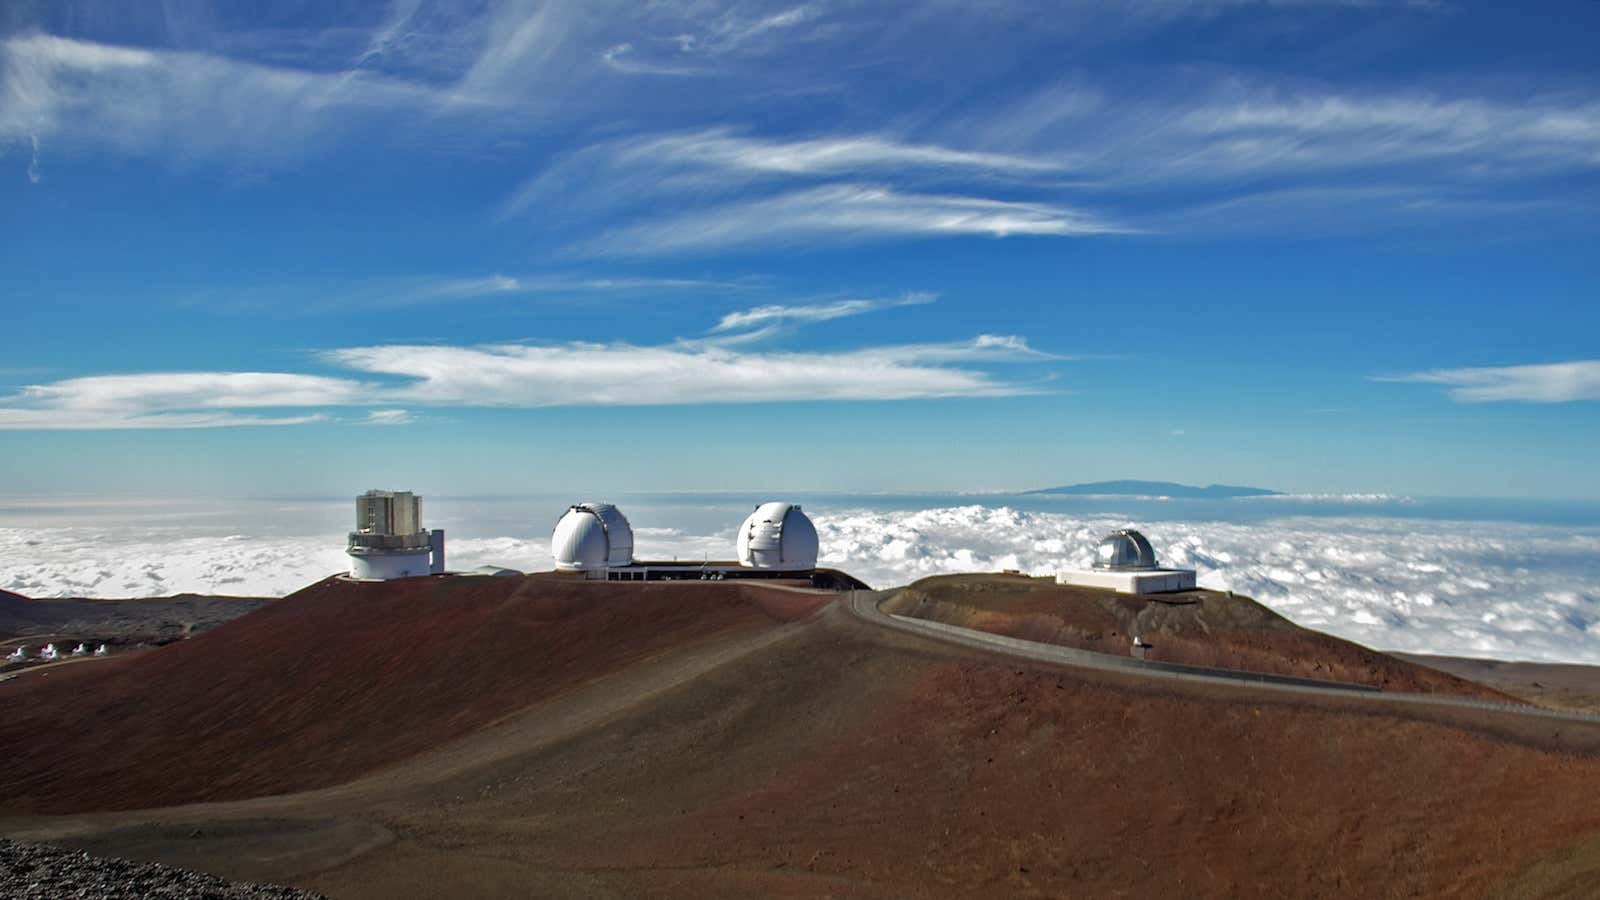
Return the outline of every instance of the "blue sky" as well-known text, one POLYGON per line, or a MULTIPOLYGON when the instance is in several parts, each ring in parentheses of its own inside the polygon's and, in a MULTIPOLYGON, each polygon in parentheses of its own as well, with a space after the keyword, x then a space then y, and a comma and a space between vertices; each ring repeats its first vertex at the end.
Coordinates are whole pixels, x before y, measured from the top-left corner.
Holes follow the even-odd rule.
POLYGON ((0 369, 0 492, 155 491, 228 495, 341 494, 381 484, 435 493, 735 489, 980 490, 1126 477, 1261 484, 1291 491, 1600 498, 1600 255, 1594 252, 1600 196, 1600 5, 1337 2, 954 3, 714 2, 51 3, 0 9, 0 301, 8 338, 0 369))

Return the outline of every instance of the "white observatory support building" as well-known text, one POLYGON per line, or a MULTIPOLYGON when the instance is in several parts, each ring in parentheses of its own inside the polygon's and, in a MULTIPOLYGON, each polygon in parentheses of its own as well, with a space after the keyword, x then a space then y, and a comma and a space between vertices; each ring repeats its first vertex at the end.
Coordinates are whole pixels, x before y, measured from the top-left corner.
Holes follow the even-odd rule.
POLYGON ((633 562, 633 532, 627 519, 616 506, 608 503, 585 502, 571 506, 557 523, 552 536, 552 552, 557 570, 586 572, 593 578, 606 578, 610 570, 631 566, 633 562))
POLYGON ((356 497, 356 530, 350 532, 347 553, 351 558, 350 578, 367 580, 385 580, 443 573, 445 565, 444 530, 426 530, 421 527, 421 499, 411 492, 373 490, 356 497))
POLYGON ((1154 549, 1144 535, 1132 528, 1108 533, 1097 546, 1090 570, 1065 570, 1056 577, 1057 584, 1104 588, 1132 594, 1153 594, 1194 590, 1196 586, 1196 570, 1159 567, 1154 549))
POLYGON ((736 551, 739 565, 749 568, 782 571, 810 571, 815 569, 819 552, 819 539, 814 525, 798 505, 781 502, 770 502, 759 505, 745 520, 736 535, 736 551))

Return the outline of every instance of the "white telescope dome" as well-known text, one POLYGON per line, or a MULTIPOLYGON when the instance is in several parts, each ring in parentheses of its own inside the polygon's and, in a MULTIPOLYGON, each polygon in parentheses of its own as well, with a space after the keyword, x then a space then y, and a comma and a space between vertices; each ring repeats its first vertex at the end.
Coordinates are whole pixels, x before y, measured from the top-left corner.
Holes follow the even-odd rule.
POLYGON ((819 550, 818 536, 813 524, 798 505, 780 502, 768 502, 757 507, 741 526, 736 539, 739 565, 756 568, 794 570, 815 568, 819 550))
POLYGON ((557 523, 552 538, 552 551, 556 567, 562 570, 587 570, 631 565, 633 552, 633 533, 628 521, 615 506, 605 503, 586 502, 572 506, 557 523))
POLYGON ((1095 569, 1120 570, 1154 569, 1157 565, 1156 556, 1150 543, 1141 532, 1131 529, 1123 529, 1111 533, 1104 537, 1096 549, 1093 564, 1095 569))

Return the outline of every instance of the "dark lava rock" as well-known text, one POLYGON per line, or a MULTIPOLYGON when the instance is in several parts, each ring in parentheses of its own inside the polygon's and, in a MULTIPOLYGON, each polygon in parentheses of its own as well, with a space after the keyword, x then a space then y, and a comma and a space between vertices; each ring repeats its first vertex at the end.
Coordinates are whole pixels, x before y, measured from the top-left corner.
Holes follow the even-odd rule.
POLYGON ((168 898, 180 900, 326 900, 323 894, 284 886, 236 882, 170 866, 94 856, 46 845, 0 839, 0 896, 22 900, 55 900, 59 898, 134 900, 141 898, 168 898))

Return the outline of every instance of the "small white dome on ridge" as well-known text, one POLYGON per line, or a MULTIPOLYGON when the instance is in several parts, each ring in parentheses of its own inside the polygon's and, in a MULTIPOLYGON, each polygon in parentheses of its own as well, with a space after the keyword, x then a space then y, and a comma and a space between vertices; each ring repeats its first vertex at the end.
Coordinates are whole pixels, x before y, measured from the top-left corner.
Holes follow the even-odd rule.
POLYGON ((1150 542, 1138 530, 1124 529, 1107 534, 1096 548, 1093 564, 1096 569, 1123 570, 1154 569, 1157 565, 1157 559, 1150 542))

